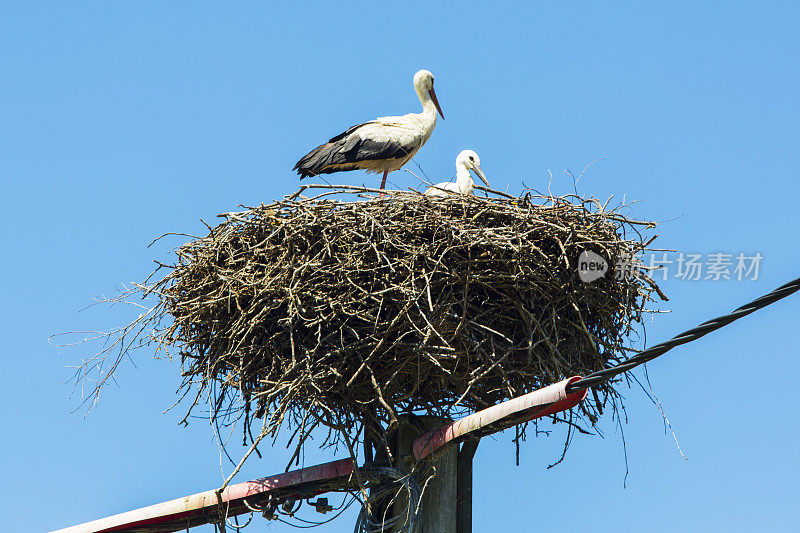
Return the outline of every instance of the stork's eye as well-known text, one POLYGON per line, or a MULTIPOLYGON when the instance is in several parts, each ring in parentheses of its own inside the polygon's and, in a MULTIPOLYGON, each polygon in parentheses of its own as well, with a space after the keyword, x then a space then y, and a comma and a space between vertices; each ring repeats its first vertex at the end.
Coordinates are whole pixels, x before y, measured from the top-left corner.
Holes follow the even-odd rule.
POLYGON ((469 156, 469 160, 472 161, 474 161, 474 157, 473 156, 469 156))

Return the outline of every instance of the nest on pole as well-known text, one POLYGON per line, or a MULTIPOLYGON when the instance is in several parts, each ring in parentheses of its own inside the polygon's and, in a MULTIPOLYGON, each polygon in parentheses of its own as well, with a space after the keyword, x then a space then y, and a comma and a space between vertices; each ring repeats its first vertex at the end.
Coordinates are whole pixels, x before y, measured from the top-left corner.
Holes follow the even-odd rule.
MULTIPOLYGON (((484 408, 571 376, 590 373, 625 358, 630 335, 641 328, 646 305, 660 290, 641 272, 631 278, 608 275, 589 284, 578 279, 576 263, 581 252, 592 250, 612 265, 646 248, 642 231, 655 224, 632 220, 592 199, 532 195, 514 198, 502 194, 432 198, 413 192, 390 191, 381 199, 364 188, 320 185, 316 196, 303 195, 308 186, 278 202, 220 216, 225 220, 203 237, 177 248, 177 261, 166 276, 142 288, 159 299, 149 320, 167 324, 151 333, 161 347, 180 354, 186 391, 197 391, 189 412, 207 395, 213 418, 243 416, 246 442, 257 418, 264 434, 276 436, 281 428, 290 428, 296 456, 315 427, 328 429, 324 444, 336 443, 343 435, 351 450, 366 427, 377 431, 405 413, 447 416, 484 408), (359 195, 358 201, 342 197, 344 193, 359 195)), ((608 402, 615 402, 614 382, 595 389, 570 426, 593 424, 608 402)))

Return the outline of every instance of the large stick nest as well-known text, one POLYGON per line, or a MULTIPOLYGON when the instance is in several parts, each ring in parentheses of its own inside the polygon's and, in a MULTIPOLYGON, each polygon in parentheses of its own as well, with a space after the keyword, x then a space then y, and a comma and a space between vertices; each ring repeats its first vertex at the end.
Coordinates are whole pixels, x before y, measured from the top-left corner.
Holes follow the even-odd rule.
MULTIPOLYGON (((616 279, 612 274, 588 284, 579 280, 576 264, 579 253, 591 249, 613 264, 637 254, 646 244, 640 231, 655 224, 629 219, 591 199, 527 195, 521 198, 468 196, 436 199, 413 193, 394 192, 383 198, 362 194, 358 202, 342 198, 342 188, 309 199, 301 193, 239 213, 229 213, 208 235, 181 246, 169 273, 149 289, 161 299, 155 313, 173 320, 155 335, 162 346, 180 350, 185 387, 210 396, 213 417, 240 413, 248 424, 263 416, 265 432, 276 436, 281 427, 292 426, 299 448, 316 425, 328 428, 328 438, 385 425, 406 412, 439 416, 480 409, 574 375, 584 375, 624 358, 631 334, 641 330, 644 308, 657 288, 645 275, 616 279)), ((612 383, 597 388, 579 410, 580 423, 592 423, 616 394, 612 383)))

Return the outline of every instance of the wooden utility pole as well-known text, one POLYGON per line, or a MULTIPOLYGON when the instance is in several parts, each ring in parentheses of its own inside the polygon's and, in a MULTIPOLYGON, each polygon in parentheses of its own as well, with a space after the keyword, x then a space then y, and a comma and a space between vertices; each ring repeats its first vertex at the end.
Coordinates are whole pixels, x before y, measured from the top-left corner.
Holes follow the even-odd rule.
POLYGON ((457 522, 456 533, 472 533, 472 505, 473 483, 473 459, 479 443, 480 438, 471 438, 464 441, 458 454, 457 465, 457 500, 456 504, 457 522))
MULTIPOLYGON (((458 467, 458 445, 446 447, 419 463, 415 460, 413 452, 413 442, 425 432, 438 429, 451 421, 432 417, 415 417, 402 419, 395 433, 393 454, 396 467, 406 472, 415 472, 414 476, 423 491, 420 511, 421 524, 423 533, 457 533, 458 467)), ((405 509, 408 502, 399 500, 395 505, 398 513, 405 509)))

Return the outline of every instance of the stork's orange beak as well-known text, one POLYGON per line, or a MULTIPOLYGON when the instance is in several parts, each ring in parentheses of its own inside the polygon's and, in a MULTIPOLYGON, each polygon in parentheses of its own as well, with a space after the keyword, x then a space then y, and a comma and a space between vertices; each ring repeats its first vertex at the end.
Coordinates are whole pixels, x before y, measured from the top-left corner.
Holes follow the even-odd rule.
POLYGON ((439 113, 444 121, 444 117, 433 87, 429 88, 429 93, 434 104, 439 113))

